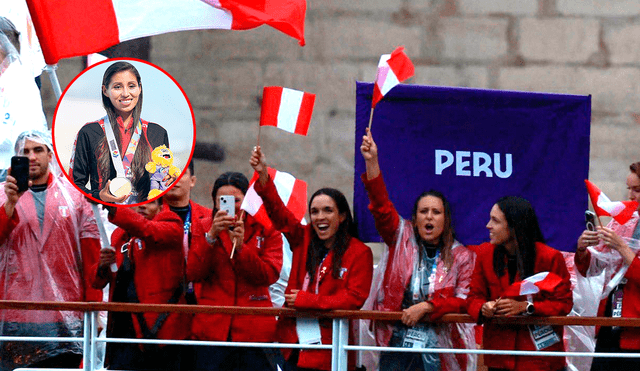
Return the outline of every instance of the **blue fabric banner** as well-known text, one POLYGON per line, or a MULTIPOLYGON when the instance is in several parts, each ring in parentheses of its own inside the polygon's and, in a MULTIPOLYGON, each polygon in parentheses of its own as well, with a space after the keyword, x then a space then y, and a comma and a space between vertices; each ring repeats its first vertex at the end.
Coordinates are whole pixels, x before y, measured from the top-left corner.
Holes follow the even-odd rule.
MULTIPOLYGON (((591 96, 582 96, 405 85, 398 85, 376 106, 373 117, 372 132, 379 149, 380 166, 392 201, 403 218, 410 219, 414 201, 424 191, 434 189, 443 192, 451 204, 457 239, 465 245, 475 245, 489 240, 487 225, 491 208, 500 196, 515 195, 528 199, 535 209, 545 238, 549 245, 562 251, 575 251, 576 242, 584 227, 584 211, 589 208, 584 180, 588 178, 589 158, 591 96)), ((373 83, 357 83, 354 192, 354 213, 361 239, 366 242, 381 242, 368 207, 369 200, 359 177, 366 171, 359 147, 369 121, 373 83)))

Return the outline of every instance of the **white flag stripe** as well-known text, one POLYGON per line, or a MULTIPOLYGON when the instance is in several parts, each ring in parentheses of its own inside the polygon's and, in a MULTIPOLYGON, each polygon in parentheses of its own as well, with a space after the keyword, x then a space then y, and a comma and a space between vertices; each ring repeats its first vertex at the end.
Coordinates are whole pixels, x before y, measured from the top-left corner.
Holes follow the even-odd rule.
POLYGON ((120 42, 136 38, 169 32, 189 30, 219 28, 220 29, 231 29, 233 19, 231 13, 225 10, 214 7, 201 0, 182 0, 178 3, 174 0, 140 0, 136 1, 124 0, 112 0, 118 25, 120 42))
POLYGON ((294 185, 296 179, 290 174, 278 171, 277 171, 274 179, 274 183, 276 187, 278 194, 282 200, 285 205, 288 205, 289 200, 293 189, 294 185))
POLYGON ((526 295, 538 293, 541 290, 534 284, 541 281, 545 279, 549 272, 541 272, 527 278, 521 282, 520 295, 526 295))
POLYGON ((295 133, 295 131, 299 113, 302 103, 304 92, 287 88, 283 88, 280 105, 278 112, 277 123, 277 127, 286 131, 293 133, 295 133))
POLYGON ((389 69, 385 80, 383 86, 380 87, 381 92, 384 96, 385 95, 394 87, 400 83, 400 82, 394 72, 388 67, 387 68, 389 69))
POLYGON ((248 190, 241 206, 241 209, 245 210, 251 215, 255 215, 263 204, 262 200, 256 192, 253 183, 248 190))
POLYGON ((624 211, 626 207, 623 203, 619 202, 612 202, 604 193, 600 193, 598 197, 597 206, 604 210, 608 213, 613 217, 624 211))

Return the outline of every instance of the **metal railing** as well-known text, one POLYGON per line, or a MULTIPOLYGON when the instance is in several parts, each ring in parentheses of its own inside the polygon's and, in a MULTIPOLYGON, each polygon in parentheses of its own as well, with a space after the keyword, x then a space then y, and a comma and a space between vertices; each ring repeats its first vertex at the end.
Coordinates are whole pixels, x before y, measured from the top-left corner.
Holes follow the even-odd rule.
MULTIPOLYGON (((518 355, 523 356, 551 356, 640 358, 640 353, 551 352, 547 351, 521 351, 481 349, 460 349, 428 348, 422 349, 349 345, 349 320, 362 319, 381 321, 399 321, 403 312, 393 312, 337 310, 329 311, 304 311, 287 308, 241 307, 226 306, 137 304, 90 302, 36 302, 0 300, 0 309, 73 311, 84 312, 84 330, 82 338, 30 337, 0 336, 0 341, 83 342, 83 371, 93 371, 95 366, 96 347, 98 343, 126 343, 216 346, 234 346, 268 348, 322 349, 332 350, 331 366, 333 371, 347 371, 347 352, 352 351, 383 351, 429 353, 518 355), (128 312, 171 312, 193 314, 199 313, 210 314, 281 316, 290 317, 305 317, 328 318, 333 320, 333 335, 332 344, 308 345, 304 344, 209 341, 117 338, 98 338, 98 315, 99 311, 128 312)), ((576 317, 552 317, 515 316, 491 319, 490 323, 508 325, 539 325, 640 327, 640 318, 576 317)), ((461 314, 448 314, 441 318, 437 323, 475 323, 470 316, 461 314)))

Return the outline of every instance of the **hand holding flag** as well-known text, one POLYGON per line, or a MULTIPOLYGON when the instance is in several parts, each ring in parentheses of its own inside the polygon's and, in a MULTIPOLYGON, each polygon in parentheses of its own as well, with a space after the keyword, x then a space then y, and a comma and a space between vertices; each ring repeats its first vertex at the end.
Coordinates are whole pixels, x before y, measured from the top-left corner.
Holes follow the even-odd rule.
POLYGON ((612 201, 594 184, 588 180, 585 180, 586 187, 595 212, 598 217, 603 216, 612 216, 618 223, 623 224, 630 220, 634 212, 638 209, 639 203, 636 201, 612 201))
POLYGON ((379 62, 372 100, 372 110, 380 100, 395 86, 414 75, 414 65, 404 52, 404 47, 397 47, 391 54, 382 55, 379 62))
MULTIPOLYGON (((272 178, 278 193, 282 201, 298 221, 302 221, 306 211, 307 187, 306 182, 297 179, 287 173, 281 172, 271 168, 266 168, 268 175, 272 178)), ((265 166, 262 153, 260 147, 256 147, 251 158, 251 163, 256 171, 250 182, 249 188, 245 195, 241 208, 251 215, 261 224, 268 229, 273 228, 273 224, 268 216, 262 200, 255 190, 255 182, 266 175, 260 166, 265 166)))

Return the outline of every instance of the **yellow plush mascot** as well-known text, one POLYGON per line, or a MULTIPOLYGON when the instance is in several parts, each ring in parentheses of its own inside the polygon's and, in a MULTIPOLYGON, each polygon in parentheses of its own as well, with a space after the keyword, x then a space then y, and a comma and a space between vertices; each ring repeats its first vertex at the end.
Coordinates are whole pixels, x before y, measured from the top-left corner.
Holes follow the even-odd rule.
POLYGON ((165 183, 170 177, 177 178, 181 173, 179 168, 173 165, 173 154, 170 149, 163 145, 155 148, 152 152, 152 160, 146 164, 145 168, 151 175, 150 180, 151 182, 150 191, 148 195, 148 199, 151 199, 159 195, 169 187, 165 183))

